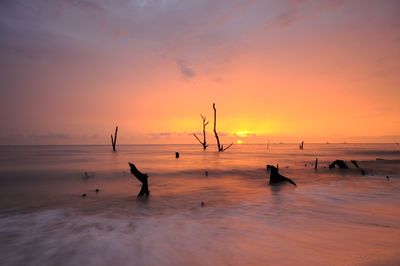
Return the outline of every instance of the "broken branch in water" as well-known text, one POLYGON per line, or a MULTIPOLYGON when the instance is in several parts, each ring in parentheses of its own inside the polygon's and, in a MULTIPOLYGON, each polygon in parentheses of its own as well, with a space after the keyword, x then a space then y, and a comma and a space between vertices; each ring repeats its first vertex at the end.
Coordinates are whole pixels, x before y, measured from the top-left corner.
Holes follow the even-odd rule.
POLYGON ((115 130, 114 138, 112 134, 111 135, 111 140, 114 153, 116 150, 116 141, 117 139, 118 125, 115 130))
MULTIPOLYGON (((341 160, 336 160, 329 165, 329 169, 336 168, 337 165, 339 169, 349 169, 345 161, 341 160)), ((351 162, 357 169, 361 169, 361 174, 364 175, 366 174, 365 170, 359 167, 358 162, 355 160, 351 160, 351 162)))
POLYGON ((340 169, 349 169, 349 168, 346 163, 345 161, 341 160, 336 160, 329 165, 329 169, 337 168, 336 167, 336 166, 340 169))
POLYGON ((269 183, 270 187, 272 185, 282 184, 280 183, 288 182, 294 185, 295 186, 297 186, 297 184, 292 180, 286 177, 281 175, 277 167, 271 165, 267 165, 267 171, 270 171, 270 176, 269 183))
POLYGON ((303 140, 299 146, 299 149, 303 150, 304 148, 304 142, 303 140))
POLYGON ((142 186, 140 191, 138 195, 137 196, 138 198, 142 198, 144 196, 148 197, 150 193, 149 189, 148 188, 148 175, 140 172, 133 163, 128 162, 128 165, 129 163, 131 173, 142 183, 142 186))

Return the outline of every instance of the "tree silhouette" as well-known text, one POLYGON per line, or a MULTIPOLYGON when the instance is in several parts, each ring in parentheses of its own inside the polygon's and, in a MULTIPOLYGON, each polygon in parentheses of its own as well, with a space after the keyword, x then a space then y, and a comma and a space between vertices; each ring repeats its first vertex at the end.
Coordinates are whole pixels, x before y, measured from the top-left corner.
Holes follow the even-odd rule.
POLYGON ((219 137, 216 130, 216 110, 215 103, 213 103, 214 117, 214 131, 215 137, 217 141, 217 147, 219 152, 222 152, 226 150, 232 146, 234 144, 232 143, 225 148, 220 143, 219 137))
POLYGON ((206 117, 201 114, 200 115, 202 119, 203 129, 203 141, 201 141, 199 137, 194 133, 193 134, 194 136, 203 147, 203 148, 205 151, 208 146, 206 142, 206 134, 205 127, 208 125, 209 121, 206 122, 206 117))

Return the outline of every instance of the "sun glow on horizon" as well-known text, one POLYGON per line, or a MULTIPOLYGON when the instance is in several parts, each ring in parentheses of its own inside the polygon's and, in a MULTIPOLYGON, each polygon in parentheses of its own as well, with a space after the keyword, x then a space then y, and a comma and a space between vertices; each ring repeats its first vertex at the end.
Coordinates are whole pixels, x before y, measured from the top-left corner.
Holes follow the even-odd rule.
POLYGON ((233 134, 235 135, 242 138, 247 137, 255 134, 245 130, 240 130, 238 131, 237 131, 233 134))

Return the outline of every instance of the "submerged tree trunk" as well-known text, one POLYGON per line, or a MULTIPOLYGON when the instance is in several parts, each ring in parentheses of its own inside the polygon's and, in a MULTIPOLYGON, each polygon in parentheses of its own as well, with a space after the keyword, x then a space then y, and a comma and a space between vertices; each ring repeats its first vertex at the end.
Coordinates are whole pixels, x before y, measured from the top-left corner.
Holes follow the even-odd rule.
POLYGON ((138 195, 137 196, 138 198, 142 198, 144 196, 148 197, 150 193, 149 189, 148 188, 148 175, 146 174, 141 173, 136 167, 134 164, 129 162, 128 165, 129 163, 131 173, 142 183, 142 186, 140 191, 138 195))
POLYGON ((226 150, 234 144, 232 143, 225 148, 221 145, 218 134, 217 135, 216 126, 216 110, 215 103, 213 103, 214 117, 214 127, 213 132, 214 130, 215 137, 217 141, 217 147, 219 152, 222 152, 226 150))
POLYGON ((203 125, 203 141, 201 141, 199 137, 194 133, 193 134, 194 136, 199 142, 203 147, 203 148, 205 151, 208 146, 206 142, 206 132, 205 127, 208 125, 209 121, 206 122, 206 117, 201 114, 200 114, 202 118, 203 122, 202 121, 203 125))
POLYGON ((116 141, 117 139, 118 125, 115 130, 114 138, 112 134, 111 133, 111 138, 112 146, 114 153, 116 150, 116 141))

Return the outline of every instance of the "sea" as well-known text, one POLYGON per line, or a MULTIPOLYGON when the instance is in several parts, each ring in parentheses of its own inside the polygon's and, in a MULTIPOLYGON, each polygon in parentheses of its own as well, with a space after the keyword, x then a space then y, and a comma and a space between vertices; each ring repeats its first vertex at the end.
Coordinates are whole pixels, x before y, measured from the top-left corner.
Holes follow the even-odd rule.
POLYGON ((113 153, 111 145, 29 146, 0 146, 0 265, 278 265, 400 265, 400 146, 394 143, 384 144, 305 144, 301 151, 298 144, 272 143, 268 145, 237 144, 223 152, 217 152, 216 146, 210 145, 205 152, 200 145, 117 145, 117 151, 113 153), (128 162, 133 162, 141 172, 148 174, 150 194, 148 198, 137 199, 141 184, 130 172, 128 162), (296 182, 297 186, 289 184, 269 186, 269 174, 266 170, 267 164, 277 166, 280 173, 296 182), (345 160, 350 169, 329 169, 329 164, 338 159, 345 160), (350 160, 357 160, 359 169, 350 160), (317 170, 314 165, 317 157, 318 163, 317 170), (179 152, 179 158, 174 157, 179 152))

